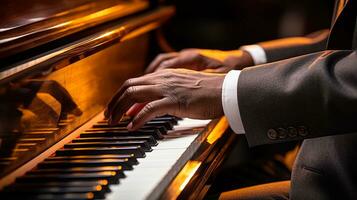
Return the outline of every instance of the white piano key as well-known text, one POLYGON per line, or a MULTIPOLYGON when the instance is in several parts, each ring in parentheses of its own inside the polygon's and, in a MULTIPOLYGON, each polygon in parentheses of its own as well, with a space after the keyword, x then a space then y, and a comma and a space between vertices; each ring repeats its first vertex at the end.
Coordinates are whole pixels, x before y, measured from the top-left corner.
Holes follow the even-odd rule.
MULTIPOLYGON (((141 200, 147 198, 157 185, 164 179, 179 160, 191 143, 197 138, 197 134, 191 134, 180 137, 166 139, 158 141, 158 145, 154 147, 152 152, 148 152, 145 158, 138 159, 139 163, 133 170, 125 172, 126 176, 118 185, 113 185, 110 187, 111 191, 106 197, 106 199, 118 200, 123 199, 141 200)), ((205 127, 211 120, 201 120, 183 119, 174 127, 174 131, 186 131, 194 128, 205 127)))

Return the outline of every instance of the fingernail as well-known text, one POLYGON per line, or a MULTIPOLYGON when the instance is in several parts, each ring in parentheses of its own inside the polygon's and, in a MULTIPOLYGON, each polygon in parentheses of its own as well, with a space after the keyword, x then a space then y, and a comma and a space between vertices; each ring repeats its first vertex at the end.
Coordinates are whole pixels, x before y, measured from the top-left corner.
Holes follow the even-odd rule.
POLYGON ((128 130, 132 130, 133 128, 133 124, 134 123, 130 122, 127 127, 128 130))

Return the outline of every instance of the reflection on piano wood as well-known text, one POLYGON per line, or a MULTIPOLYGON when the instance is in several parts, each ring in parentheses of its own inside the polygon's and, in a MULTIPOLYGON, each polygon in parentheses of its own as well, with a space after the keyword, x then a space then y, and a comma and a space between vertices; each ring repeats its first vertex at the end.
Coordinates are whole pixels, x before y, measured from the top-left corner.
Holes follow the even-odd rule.
POLYGON ((0 198, 5 199, 177 199, 202 199, 209 187, 209 181, 220 164, 234 139, 234 135, 225 132, 228 126, 225 119, 205 120, 179 119, 172 116, 159 117, 149 122, 138 131, 128 133, 125 122, 109 127, 101 114, 108 100, 125 80, 142 74, 150 56, 160 51, 152 34, 154 30, 174 14, 173 6, 162 6, 159 2, 142 0, 111 0, 95 1, 81 0, 67 4, 63 1, 35 0, 36 7, 24 8, 15 8, 23 11, 22 16, 14 19, 7 11, 9 24, 0 24, 0 44, 1 60, 0 73, 0 198))

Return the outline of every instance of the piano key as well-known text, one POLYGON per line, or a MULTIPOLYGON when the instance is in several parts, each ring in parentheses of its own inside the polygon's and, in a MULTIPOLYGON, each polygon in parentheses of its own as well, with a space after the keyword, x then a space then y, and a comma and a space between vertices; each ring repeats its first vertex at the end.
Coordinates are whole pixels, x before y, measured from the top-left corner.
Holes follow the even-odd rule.
MULTIPOLYGON (((57 194, 38 194, 33 195, 17 193, 15 197, 15 194, 11 194, 8 198, 13 199, 22 199, 22 200, 26 199, 47 200, 91 200, 95 197, 93 193, 89 192, 90 193, 75 193, 57 194)), ((5 197, 7 197, 6 194, 5 197)))
POLYGON ((58 181, 42 182, 38 183, 26 182, 15 182, 15 183, 11 185, 5 188, 18 187, 34 188, 50 186, 57 187, 63 187, 61 188, 70 187, 75 187, 94 186, 100 186, 108 191, 109 191, 109 185, 107 180, 101 179, 103 180, 98 180, 74 181, 68 182, 58 181))
POLYGON ((179 119, 178 119, 174 117, 157 117, 151 120, 152 121, 168 121, 172 123, 173 125, 177 125, 179 119))
MULTIPOLYGON (((174 123, 170 122, 172 121, 159 120, 156 120, 152 121, 146 122, 143 128, 147 128, 155 126, 163 126, 169 130, 173 128, 174 123)), ((93 129, 100 128, 108 128, 112 127, 121 128, 126 128, 129 123, 130 122, 118 122, 118 123, 114 125, 110 125, 106 123, 98 123, 93 125, 92 127, 93 129)))
POLYGON ((83 173, 98 172, 109 171, 122 172, 123 168, 120 166, 105 166, 101 167, 78 167, 60 168, 48 168, 40 169, 42 168, 32 170, 26 173, 29 174, 41 174, 60 173, 83 173))
POLYGON ((135 165, 139 163, 138 162, 134 155, 135 154, 123 154, 119 155, 109 154, 104 154, 100 155, 93 155, 75 156, 55 156, 44 159, 47 161, 50 160, 62 161, 65 160, 83 160, 100 159, 128 159, 128 161, 131 165, 135 165))
POLYGON ((32 183, 58 181, 69 181, 67 182, 76 181, 87 181, 100 180, 104 179, 108 181, 109 184, 118 184, 119 182, 119 178, 117 177, 117 173, 111 171, 109 172, 85 173, 60 174, 43 174, 39 175, 35 174, 25 175, 16 179, 16 182, 25 182, 32 183))
POLYGON ((157 145, 157 141, 152 137, 154 136, 120 136, 118 137, 101 137, 83 138, 77 138, 73 140, 72 139, 72 143, 81 142, 100 142, 123 141, 140 140, 146 140, 150 145, 151 146, 155 146, 157 145))
POLYGON ((55 168, 62 167, 60 168, 71 167, 89 167, 110 166, 120 166, 127 170, 128 169, 132 169, 132 166, 128 159, 124 158, 126 159, 100 159, 80 160, 65 160, 61 161, 53 160, 46 160, 38 164, 38 168, 40 169, 49 168, 55 168))
MULTIPOLYGON (((158 146, 153 147, 153 151, 146 154, 146 158, 142 159, 143 158, 138 159, 140 164, 134 167, 134 170, 126 172, 126 178, 122 180, 120 185, 110 186, 111 192, 106 195, 106 199, 112 200, 129 199, 146 199, 160 182, 169 175, 170 170, 178 163, 180 159, 185 159, 182 157, 184 152, 188 151, 188 148, 197 137, 197 134, 191 134, 173 139, 158 140, 158 146)), ((178 125, 172 130, 191 130, 191 127, 202 127, 203 124, 208 124, 210 120, 193 120, 186 119, 178 121, 178 125)))
MULTIPOLYGON (((172 123, 173 125, 177 125, 177 121, 181 120, 183 119, 174 116, 170 116, 167 115, 163 116, 157 117, 151 120, 150 122, 155 121, 168 121, 172 123)), ((108 125, 108 120, 104 120, 106 119, 102 120, 96 123, 99 124, 104 124, 108 125)), ((118 122, 122 124, 129 125, 127 124, 131 121, 125 121, 123 122, 118 122)))
POLYGON ((14 187, 8 188, 2 191, 2 195, 3 194, 11 196, 17 196, 16 192, 17 193, 21 193, 21 197, 23 195, 27 195, 32 196, 32 194, 56 194, 77 193, 89 193, 89 192, 94 194, 94 198, 98 198, 103 199, 105 196, 106 190, 101 187, 103 186, 98 185, 96 186, 89 186, 69 187, 61 187, 47 186, 34 188, 26 187, 14 187))
MULTIPOLYGON (((99 128, 96 128, 98 127, 88 129, 84 132, 90 132, 107 131, 120 131, 125 130, 123 131, 128 131, 126 127, 125 125, 125 127, 111 126, 106 125, 99 128)), ((172 130, 171 129, 167 129, 164 125, 156 125, 144 126, 139 129, 142 130, 154 130, 158 129, 161 134, 166 134, 168 130, 172 130)))
POLYGON ((144 140, 139 140, 135 141, 123 141, 103 142, 85 142, 69 143, 64 145, 65 148, 75 148, 94 147, 107 147, 126 146, 131 146, 136 145, 140 146, 145 150, 143 151, 148 152, 152 151, 151 146, 144 140))
POLYGON ((139 146, 128 146, 126 147, 110 147, 90 148, 70 148, 60 149, 56 151, 56 155, 61 156, 81 155, 92 155, 111 154, 134 154, 135 157, 145 157, 145 153, 141 147, 139 146))
POLYGON ((80 136, 81 138, 90 137, 106 137, 125 136, 152 136, 156 139, 162 139, 164 138, 162 134, 161 134, 159 130, 144 130, 140 129, 136 131, 135 131, 119 130, 111 131, 107 131, 85 132, 81 133, 80 136))
POLYGON ((158 120, 154 121, 150 121, 145 124, 148 126, 164 126, 166 129, 171 130, 173 128, 174 124, 173 124, 169 121, 163 121, 158 120))

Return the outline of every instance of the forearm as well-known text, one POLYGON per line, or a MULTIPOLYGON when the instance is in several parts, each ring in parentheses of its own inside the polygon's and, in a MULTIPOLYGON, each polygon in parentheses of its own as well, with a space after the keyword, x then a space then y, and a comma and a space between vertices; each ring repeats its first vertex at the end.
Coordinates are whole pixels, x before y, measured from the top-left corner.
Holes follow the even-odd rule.
POLYGON ((357 69, 355 66, 357 59, 357 53, 354 51, 326 51, 317 53, 256 67, 246 68, 241 72, 238 83, 238 100, 241 117, 246 134, 250 145, 255 145, 318 137, 330 135, 353 133, 357 131, 357 126, 355 122, 355 113, 357 113, 357 87, 356 83, 357 77, 357 69))
POLYGON ((272 62, 289 58, 293 57, 307 54, 320 51, 325 50, 329 33, 329 30, 326 29, 312 33, 304 37, 293 37, 263 42, 257 44, 264 49, 266 56, 266 62, 272 62))

